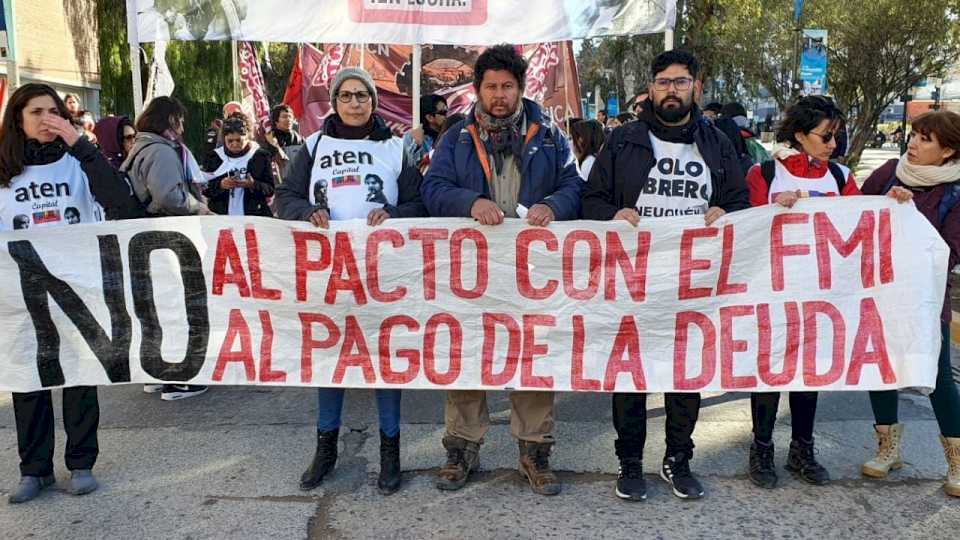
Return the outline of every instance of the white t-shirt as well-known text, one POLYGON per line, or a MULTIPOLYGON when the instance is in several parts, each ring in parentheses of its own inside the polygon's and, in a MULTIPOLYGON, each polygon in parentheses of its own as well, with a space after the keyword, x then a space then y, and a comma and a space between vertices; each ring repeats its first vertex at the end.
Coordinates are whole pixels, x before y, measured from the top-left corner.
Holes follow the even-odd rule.
MULTIPOLYGON (((800 191, 800 197, 839 196, 837 180, 828 169, 822 177, 814 178, 798 177, 794 175, 778 160, 774 160, 776 173, 768 191, 768 202, 772 203, 780 193, 800 191)), ((837 164, 843 173, 845 179, 849 177, 850 171, 844 166, 837 164)))
MULTIPOLYGON (((312 204, 322 204, 324 197, 332 220, 365 219, 371 210, 381 208, 386 204, 396 206, 399 193, 397 181, 402 170, 404 150, 402 140, 396 137, 381 141, 340 139, 324 135, 317 146, 310 182, 309 197, 312 204)), ((307 142, 309 149, 314 143, 315 139, 307 142)))
POLYGON ((69 154, 65 154, 62 158, 51 164, 26 166, 21 174, 11 180, 10 187, 0 189, 0 230, 4 231, 82 223, 100 222, 104 220, 103 208, 96 202, 90 190, 88 177, 83 171, 79 161, 69 154))
MULTIPOLYGON (((209 180, 229 172, 233 176, 242 176, 248 173, 248 164, 250 160, 260 147, 256 142, 251 141, 247 153, 237 157, 232 157, 227 154, 222 146, 215 149, 215 153, 219 156, 222 162, 220 166, 216 170, 211 173, 205 173, 206 180, 209 180)), ((241 216, 245 215, 244 206, 244 198, 245 192, 244 188, 231 188, 227 214, 233 216, 237 215, 241 216)))
POLYGON ((580 165, 580 176, 584 181, 588 180, 591 171, 595 161, 595 156, 591 155, 586 157, 580 165))
POLYGON ((650 138, 656 163, 649 173, 648 178, 642 180, 644 184, 636 204, 637 210, 642 218, 706 214, 712 193, 712 175, 695 144, 674 143, 660 140, 651 133, 650 138))

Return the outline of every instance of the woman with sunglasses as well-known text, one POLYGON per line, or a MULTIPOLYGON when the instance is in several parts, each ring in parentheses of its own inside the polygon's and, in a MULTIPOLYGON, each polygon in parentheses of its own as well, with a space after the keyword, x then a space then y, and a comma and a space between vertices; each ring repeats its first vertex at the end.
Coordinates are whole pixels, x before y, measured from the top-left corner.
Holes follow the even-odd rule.
MULTIPOLYGON (((860 193, 850 169, 829 161, 836 146, 834 133, 843 114, 831 99, 821 96, 807 96, 800 98, 790 106, 776 132, 776 144, 772 152, 773 160, 752 166, 747 175, 751 206, 777 204, 790 208, 802 197, 859 195, 860 193)), ((830 480, 828 471, 815 460, 813 432, 818 398, 817 392, 789 392, 792 436, 786 468, 795 476, 811 485, 826 485, 830 480)), ((780 392, 756 392, 750 395, 754 438, 750 451, 748 476, 753 483, 764 488, 774 488, 778 481, 774 463, 774 447, 772 436, 780 400, 780 392)))
MULTIPOLYGON (((899 198, 911 198, 918 209, 939 232, 950 248, 949 267, 953 269, 960 261, 960 153, 960 115, 950 111, 935 111, 918 116, 912 123, 913 135, 903 156, 889 161, 872 173, 862 186, 865 194, 886 194, 899 198)), ((929 397, 940 431, 940 439, 949 466, 944 489, 949 496, 960 497, 960 395, 952 377, 950 343, 951 302, 948 283, 945 302, 941 313, 942 341, 935 388, 929 397)), ((877 455, 862 466, 862 475, 875 478, 885 478, 890 470, 902 468, 901 446, 903 427, 898 418, 898 391, 870 391, 870 399, 875 418, 875 432, 878 442, 877 455)))
MULTIPOLYGON (((20 230, 27 238, 38 229, 104 221, 103 208, 114 209, 119 217, 127 217, 139 208, 129 193, 129 187, 93 144, 71 124, 69 111, 54 89, 47 85, 31 83, 19 87, 10 98, 0 125, 0 231, 20 230), (56 184, 58 189, 44 189, 56 184)), ((17 433, 21 478, 18 486, 9 494, 10 504, 24 503, 37 497, 42 490, 54 483, 54 405, 50 389, 32 392, 13 393, 13 406, 17 433)), ((62 392, 63 423, 67 436, 64 458, 71 475, 67 493, 81 495, 97 490, 98 484, 91 472, 99 453, 97 437, 99 409, 96 386, 65 387, 62 392)), ((25 370, 37 359, 8 359, 25 370)))
POLYGON ((93 131, 98 141, 102 153, 114 168, 119 169, 132 148, 136 137, 136 130, 131 120, 125 116, 108 116, 98 121, 93 131))
POLYGON ((203 168, 207 181, 204 191, 210 210, 219 215, 244 216, 252 215, 268 217, 274 217, 267 200, 274 195, 275 183, 270 153, 256 142, 250 139, 251 128, 249 119, 242 113, 229 116, 222 124, 221 133, 224 144, 208 154, 204 161, 203 168))
MULTIPOLYGON (((420 198, 421 175, 404 150, 402 140, 394 136, 382 117, 375 113, 378 103, 376 87, 369 74, 360 68, 345 68, 338 71, 331 88, 331 100, 334 113, 326 119, 322 130, 308 137, 302 150, 291 160, 284 181, 277 189, 275 204, 278 216, 283 219, 308 221, 318 227, 327 228, 331 220, 363 219, 368 226, 378 226, 389 218, 426 217, 426 210, 420 198)), ((315 489, 335 466, 344 392, 344 388, 318 388, 317 449, 311 464, 300 478, 300 490, 315 489)), ((380 433, 380 469, 377 488, 386 496, 395 492, 400 488, 399 444, 401 390, 379 388, 375 393, 379 413, 380 433)))

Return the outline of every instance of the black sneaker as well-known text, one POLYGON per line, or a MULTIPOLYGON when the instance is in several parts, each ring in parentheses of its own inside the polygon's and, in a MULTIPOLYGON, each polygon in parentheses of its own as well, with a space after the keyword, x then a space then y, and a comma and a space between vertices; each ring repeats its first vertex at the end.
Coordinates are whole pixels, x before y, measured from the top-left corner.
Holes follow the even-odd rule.
POLYGON ((616 482, 615 491, 617 497, 624 500, 633 501, 641 501, 647 499, 646 483, 642 471, 642 461, 637 458, 622 458, 620 462, 619 474, 616 482))
POLYGON ((774 446, 773 442, 763 443, 755 440, 751 446, 749 457, 749 467, 748 476, 753 483, 758 486, 767 489, 771 489, 776 487, 778 480, 774 464, 774 446))
POLYGON ((167 384, 163 386, 161 393, 161 399, 167 401, 172 401, 184 399, 196 396, 204 393, 208 390, 208 386, 192 385, 175 385, 167 384))
POLYGON ((790 445, 790 449, 787 462, 785 466, 786 470, 790 471, 795 477, 811 485, 827 485, 830 481, 830 477, 828 471, 815 460, 815 456, 814 441, 793 440, 790 445))
POLYGON ((704 494, 703 488, 699 482, 692 474, 689 467, 689 459, 686 454, 681 452, 664 458, 662 467, 660 473, 661 478, 671 486, 675 496, 685 499, 700 499, 704 494))

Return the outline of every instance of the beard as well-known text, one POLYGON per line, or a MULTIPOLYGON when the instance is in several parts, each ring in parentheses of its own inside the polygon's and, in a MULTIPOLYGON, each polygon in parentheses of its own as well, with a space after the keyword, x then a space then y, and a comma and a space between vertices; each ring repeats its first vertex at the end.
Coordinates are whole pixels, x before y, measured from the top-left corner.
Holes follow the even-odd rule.
POLYGON ((675 123, 680 121, 689 114, 693 106, 692 100, 685 103, 682 98, 677 97, 676 99, 672 98, 667 98, 654 105, 654 111, 659 118, 665 122, 670 123, 675 123), (673 101, 679 105, 668 109, 664 106, 667 101, 673 101))

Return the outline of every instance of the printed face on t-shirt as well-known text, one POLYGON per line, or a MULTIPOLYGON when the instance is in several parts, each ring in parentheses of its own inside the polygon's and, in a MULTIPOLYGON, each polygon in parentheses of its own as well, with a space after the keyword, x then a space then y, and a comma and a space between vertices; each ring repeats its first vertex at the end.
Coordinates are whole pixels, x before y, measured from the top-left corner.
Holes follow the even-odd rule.
POLYGON ((64 212, 64 217, 68 224, 76 224, 81 222, 79 211, 76 208, 72 207, 67 207, 64 212))

